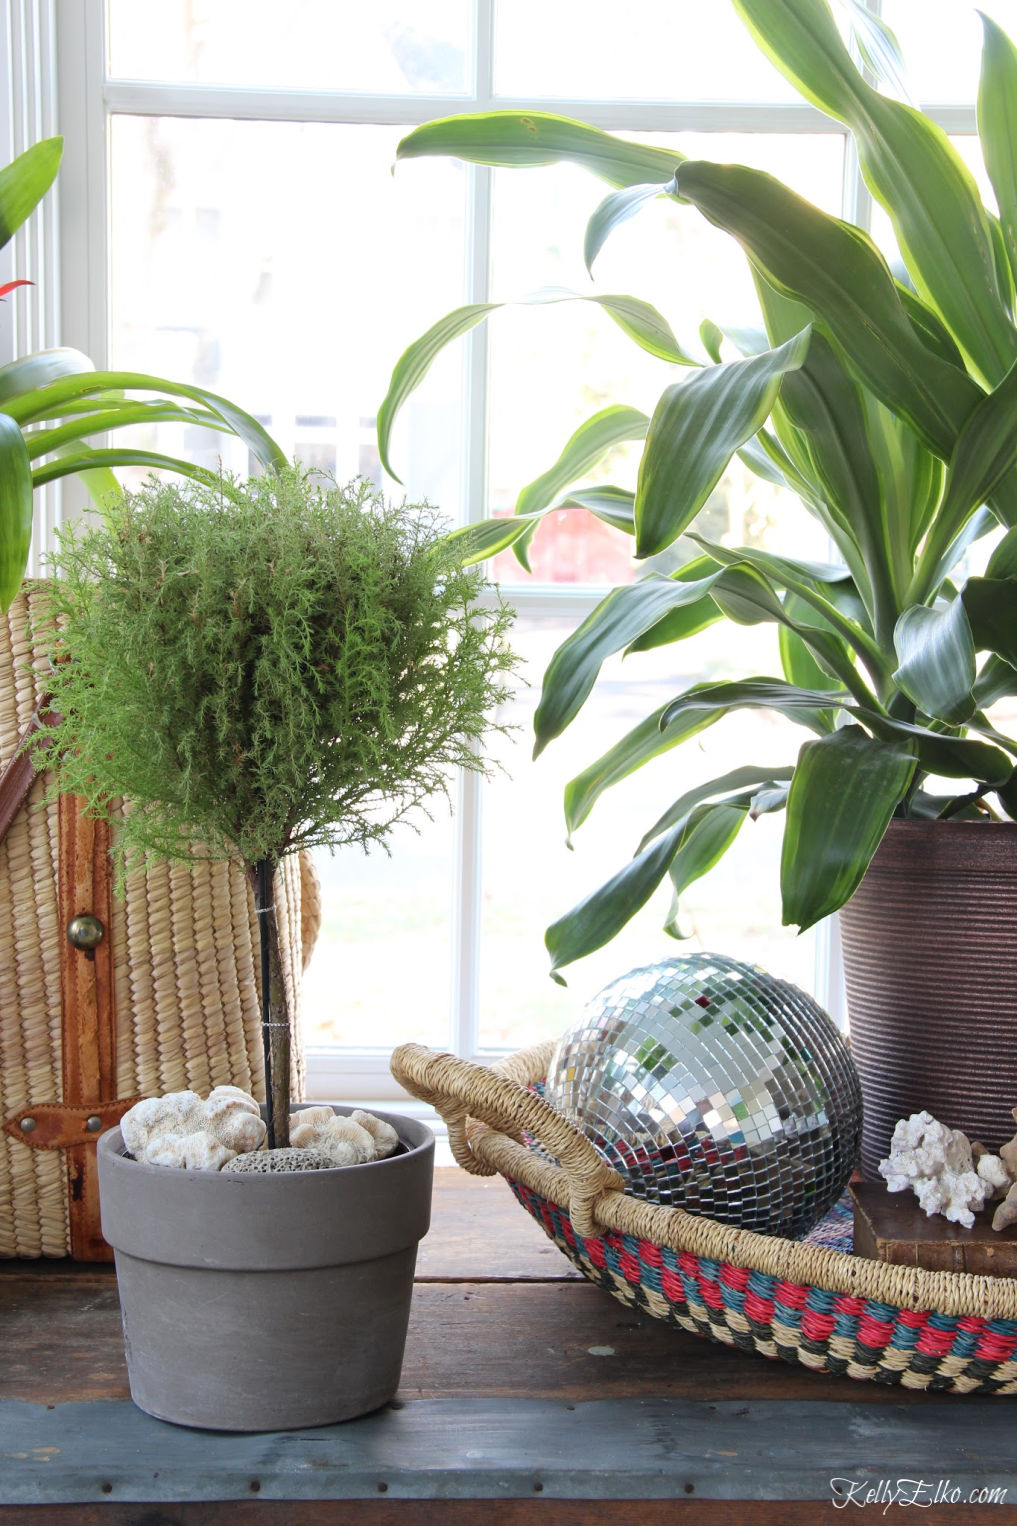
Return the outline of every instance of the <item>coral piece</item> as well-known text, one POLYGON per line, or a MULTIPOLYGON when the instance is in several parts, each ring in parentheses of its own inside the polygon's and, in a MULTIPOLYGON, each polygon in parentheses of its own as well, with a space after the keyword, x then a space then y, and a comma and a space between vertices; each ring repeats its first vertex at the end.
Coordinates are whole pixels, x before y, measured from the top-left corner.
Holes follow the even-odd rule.
POLYGON ((317 1107, 302 1110, 291 1117, 291 1142, 296 1146, 321 1150, 329 1156, 332 1164, 338 1166, 354 1165, 384 1158, 393 1153, 398 1144, 398 1134, 391 1125, 358 1108, 349 1116, 335 1114, 330 1107, 317 1107))
POLYGON ((1010 1188, 1005 1198, 996 1209, 992 1221, 993 1230, 1000 1231, 1005 1229, 1017 1221, 1017 1183, 1013 1183, 1010 1188))
POLYGON ((992 1195, 996 1196, 1007 1193, 1012 1183, 1012 1176, 1001 1158, 983 1149, 976 1157, 976 1169, 978 1174, 992 1189, 992 1195))
POLYGON ((334 1161, 321 1150, 294 1148, 281 1148, 272 1150, 258 1150, 233 1156, 222 1169, 226 1172, 257 1174, 299 1172, 333 1168, 334 1161))
POLYGON ((150 1164, 184 1169, 218 1171, 228 1162, 237 1157, 231 1150, 206 1129, 181 1135, 162 1131, 146 1148, 145 1160, 150 1164))
POLYGON ((371 1134, 375 1143, 376 1158, 386 1158, 395 1152, 399 1143, 398 1133, 394 1126, 370 1113, 357 1109, 352 1114, 352 1119, 371 1134))
MULTIPOLYGON (((1017 1134, 1009 1142, 1001 1147, 999 1154, 1012 1180, 1017 1180, 1017 1134)), ((1012 1115, 1017 1123, 1017 1106, 1012 1111, 1012 1115)))
POLYGON ((250 1095, 234 1086, 216 1087, 206 1100, 189 1090, 146 1099, 132 1107, 124 1116, 120 1126, 126 1148, 135 1158, 152 1163, 195 1169, 218 1169, 236 1154, 257 1149, 263 1143, 267 1131, 257 1103, 250 1095), (208 1143, 190 1142, 203 1135, 208 1143))
POLYGON ((923 1111, 898 1122, 893 1133, 889 1158, 880 1162, 878 1168, 890 1191, 903 1191, 910 1187, 927 1215, 939 1214, 967 1228, 974 1225, 974 1211, 980 1210, 1008 1175, 1000 1158, 986 1154, 981 1155, 976 1169, 970 1142, 960 1130, 952 1130, 923 1111))

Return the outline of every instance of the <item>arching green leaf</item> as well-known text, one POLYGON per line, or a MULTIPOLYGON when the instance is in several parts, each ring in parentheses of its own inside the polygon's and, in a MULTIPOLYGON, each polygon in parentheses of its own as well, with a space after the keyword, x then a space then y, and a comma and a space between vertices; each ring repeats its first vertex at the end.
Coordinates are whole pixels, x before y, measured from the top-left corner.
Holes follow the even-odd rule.
POLYGON ((899 664, 892 678, 924 714, 954 725, 964 724, 977 708, 971 693, 976 677, 975 646, 962 599, 956 597, 943 607, 915 606, 904 611, 897 624, 894 638, 899 664))
MULTIPOLYGON (((475 303, 455 309, 441 318, 405 350, 393 369, 387 394, 379 408, 377 422, 379 456, 385 469, 396 481, 400 481, 391 464, 390 451, 392 429, 401 408, 424 379, 436 358, 447 345, 469 332, 506 303, 475 303)), ((666 320, 652 305, 633 297, 618 294, 590 295, 557 288, 545 288, 518 300, 514 305, 541 306, 574 301, 589 301, 602 308, 628 336, 649 353, 677 364, 696 366, 698 362, 682 350, 666 320)))
POLYGON ((781 867, 784 924, 797 924, 803 931, 845 904, 859 884, 895 810, 907 790, 916 765, 913 752, 906 744, 876 741, 858 726, 851 725, 802 746, 788 795, 781 867))
POLYGON ((0 171, 0 248, 4 247, 41 200, 54 181, 60 164, 63 142, 62 137, 50 137, 33 145, 0 171))
POLYGON ((31 469, 23 436, 17 424, 0 412, 0 610, 6 612, 19 589, 25 572, 30 547, 33 514, 31 469))
POLYGON ((846 700, 843 690, 807 690, 769 677, 756 677, 750 679, 696 685, 662 708, 660 724, 662 728, 670 725, 686 710, 755 708, 770 709, 821 735, 826 734, 828 727, 823 716, 828 707, 844 707, 846 700))
POLYGON ((983 393, 971 378, 930 351, 918 337, 902 304, 899 290, 874 243, 859 229, 827 215, 766 174, 740 166, 688 161, 677 169, 679 191, 711 221, 736 237, 776 289, 808 305, 859 376, 891 410, 904 417, 932 449, 945 460, 951 453, 960 427, 983 393))
POLYGON ((1017 362, 990 395, 981 398, 965 420, 950 459, 944 495, 921 555, 919 577, 926 576, 934 569, 973 511, 991 496, 996 486, 1017 462, 1017 367, 1017 362))
POLYGON ((588 221, 584 241, 584 259, 588 273, 592 274, 592 268, 597 256, 613 230, 632 217, 646 203, 662 195, 675 195, 673 175, 662 183, 640 184, 629 186, 611 193, 601 202, 588 221))
POLYGON ((417 128, 399 143, 397 159, 442 155, 495 166, 532 166, 568 161, 588 169, 612 185, 624 186, 668 179, 684 156, 675 149, 628 141, 568 118, 544 112, 493 111, 485 113, 459 115, 434 121, 417 128))
POLYGON ((104 449, 92 449, 84 447, 59 456, 55 459, 35 467, 32 472, 33 485, 39 486, 66 476, 84 472, 95 472, 118 466, 137 465, 153 470, 167 470, 213 486, 219 481, 218 474, 184 459, 153 451, 123 447, 104 449))
POLYGON ((600 758, 567 784, 564 796, 565 814, 569 844, 576 829, 586 820, 600 796, 609 788, 628 776, 648 761, 670 750, 681 742, 707 728, 720 718, 722 711, 688 711, 662 730, 660 726, 661 710, 657 710, 629 731, 600 758))
POLYGON ((979 133, 985 165, 998 205, 1005 244, 1013 271, 1017 273, 1017 49, 996 22, 983 13, 981 17, 984 33, 982 59, 977 108, 979 133))
POLYGON ((620 405, 614 405, 602 410, 580 425, 567 442, 558 459, 546 472, 522 489, 516 504, 515 513, 521 515, 533 514, 549 506, 559 493, 597 464, 608 451, 619 443, 644 439, 650 422, 647 416, 637 409, 620 405))
POLYGON ((950 331, 991 386, 996 383, 1017 358, 1017 337, 998 288, 991 230, 974 178, 940 126, 913 108, 880 94, 865 81, 851 59, 824 0, 735 0, 736 8, 765 52, 807 99, 851 127, 867 184, 890 216, 902 254, 919 294, 941 313, 950 331))
POLYGON ((663 928, 671 937, 682 938, 678 925, 679 899, 688 886, 707 873, 716 864, 731 845, 747 818, 751 796, 744 795, 728 800, 700 805, 689 815, 677 850, 668 868, 673 890, 672 905, 663 928))
POLYGON ((765 354, 697 371, 684 382, 666 389, 653 415, 639 472, 635 508, 637 556, 657 555, 677 538, 702 508, 737 448, 755 435, 769 413, 782 377, 803 363, 811 334, 807 329, 787 343, 765 354))
POLYGON ((38 352, 15 360, 0 368, 0 405, 8 399, 31 393, 35 389, 68 375, 94 372, 94 367, 90 359, 79 351, 68 348, 55 348, 38 352))
POLYGON ((1017 580, 986 578, 969 578, 958 601, 965 610, 975 648, 988 651, 1017 667, 1017 580))
POLYGON ((607 944, 646 902, 661 882, 678 848, 685 828, 683 824, 633 859, 603 885, 586 897, 545 931, 545 945, 551 957, 551 974, 561 984, 566 983, 555 973, 561 968, 607 944))
MULTIPOLYGON (((125 391, 155 392, 169 398, 182 397, 197 402, 220 418, 224 429, 237 435, 265 467, 279 469, 287 464, 284 454, 257 420, 228 400, 205 389, 140 373, 112 371, 98 371, 63 376, 28 392, 7 398, 2 405, 2 411, 10 415, 23 427, 41 419, 60 416, 65 409, 73 414, 82 401, 92 398, 101 403, 114 401, 117 393, 125 391)), ((180 416, 183 422, 191 422, 189 410, 181 410, 180 416)))
POLYGON ((612 591, 556 651, 544 675, 542 693, 534 718, 535 741, 534 756, 565 729, 578 712, 591 691, 604 659, 619 651, 652 626, 670 610, 699 601, 721 574, 717 573, 689 582, 654 575, 612 591))
POLYGON ((778 781, 789 781, 793 774, 793 767, 768 768, 751 765, 734 769, 722 776, 706 782, 683 794, 669 807, 642 838, 639 846, 640 852, 658 836, 689 816, 693 809, 702 802, 749 789, 753 797, 760 787, 774 785, 778 781))

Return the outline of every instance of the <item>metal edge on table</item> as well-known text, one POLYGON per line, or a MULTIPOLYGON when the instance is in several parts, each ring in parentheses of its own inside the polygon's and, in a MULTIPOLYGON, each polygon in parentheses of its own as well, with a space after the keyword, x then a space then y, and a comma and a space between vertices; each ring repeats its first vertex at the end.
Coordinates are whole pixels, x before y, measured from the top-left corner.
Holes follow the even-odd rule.
POLYGON ((948 1483, 964 1493, 985 1487, 1006 1489, 1005 1501, 1017 1502, 1017 1459, 1011 1460, 1013 1413, 1005 1399, 972 1399, 928 1412, 919 1406, 885 1403, 610 1399, 582 1402, 480 1399, 411 1401, 344 1425, 283 1433, 237 1434, 195 1431, 152 1420, 126 1400, 47 1405, 0 1401, 0 1504, 343 1499, 511 1499, 515 1498, 606 1499, 831 1500, 831 1479, 870 1484, 903 1478, 948 1483))

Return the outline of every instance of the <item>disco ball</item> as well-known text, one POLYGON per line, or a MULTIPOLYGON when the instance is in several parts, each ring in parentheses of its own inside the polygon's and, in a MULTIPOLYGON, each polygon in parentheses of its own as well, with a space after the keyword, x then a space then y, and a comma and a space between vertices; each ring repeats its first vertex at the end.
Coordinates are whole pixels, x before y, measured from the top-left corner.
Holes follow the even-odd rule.
POLYGON ((631 971, 602 990, 558 1044, 547 1074, 546 1099, 584 1132, 634 1195, 763 1233, 791 1238, 802 1235, 828 1211, 845 1187, 858 1155, 861 1124, 861 1096, 857 1072, 843 1036, 814 1000, 794 986, 753 966, 716 954, 692 954, 631 971))

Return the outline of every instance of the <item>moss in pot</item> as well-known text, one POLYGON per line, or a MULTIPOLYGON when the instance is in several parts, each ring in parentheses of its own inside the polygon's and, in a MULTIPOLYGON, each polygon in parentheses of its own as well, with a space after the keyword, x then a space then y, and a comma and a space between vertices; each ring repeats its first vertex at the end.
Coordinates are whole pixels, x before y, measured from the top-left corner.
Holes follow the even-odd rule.
MULTIPOLYGON (((54 769, 54 788, 80 793, 97 815, 117 796, 132 802, 113 844, 121 877, 140 858, 235 857, 246 866, 259 916, 270 1147, 288 1148, 290 1127, 290 1014, 271 887, 282 858, 309 846, 384 843, 394 825, 445 792, 454 766, 485 769, 480 743, 514 660, 504 640, 511 612, 476 605, 483 579, 461 561, 428 505, 388 506, 365 482, 323 487, 297 466, 242 482, 225 476, 214 486, 152 483, 109 507, 105 524, 62 536, 44 603, 45 626, 54 631, 52 689, 59 720, 39 761, 54 769)), ((284 1428, 348 1418, 387 1401, 398 1382, 417 1242, 428 1226, 433 1139, 416 1121, 385 1114, 402 1146, 382 1159, 301 1173, 176 1170, 127 1157, 118 1129, 99 1142, 103 1231, 116 1252, 133 1396, 148 1412, 187 1424, 234 1429, 284 1428)))

